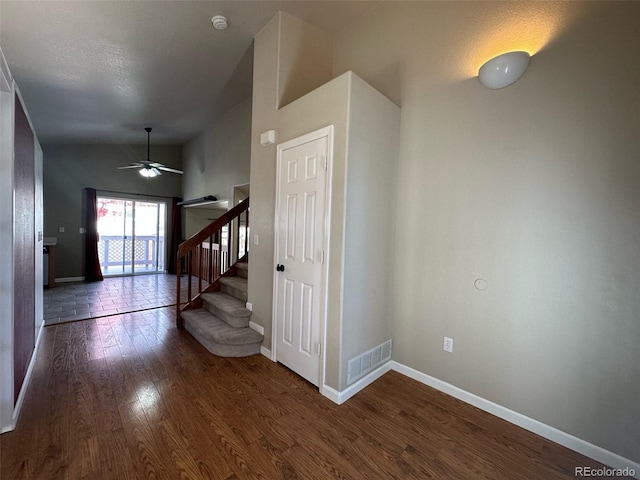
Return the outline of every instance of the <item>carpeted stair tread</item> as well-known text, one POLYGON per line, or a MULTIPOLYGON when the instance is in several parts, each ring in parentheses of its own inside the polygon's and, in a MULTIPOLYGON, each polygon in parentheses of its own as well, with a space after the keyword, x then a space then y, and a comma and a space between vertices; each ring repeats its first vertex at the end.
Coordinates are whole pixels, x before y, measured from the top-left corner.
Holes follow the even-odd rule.
POLYGON ((202 294, 203 305, 205 309, 215 316, 224 321, 231 326, 237 328, 241 328, 248 327, 251 315, 251 311, 245 308, 245 303, 234 297, 222 292, 211 292, 202 294))
POLYGON ((221 277, 219 281, 220 283, 222 292, 226 293, 237 298, 242 301, 246 302, 248 297, 247 292, 248 289, 247 284, 247 279, 242 277, 234 276, 228 277, 221 277))
POLYGON ((240 262, 236 264, 237 272, 237 276, 243 278, 248 278, 248 263, 244 262, 240 262))
POLYGON ((248 356, 260 353, 260 349, 263 339, 262 335, 250 328, 235 328, 230 326, 225 322, 214 316, 202 307, 201 309, 187 310, 181 313, 185 329, 212 353, 219 356, 232 357, 248 356))

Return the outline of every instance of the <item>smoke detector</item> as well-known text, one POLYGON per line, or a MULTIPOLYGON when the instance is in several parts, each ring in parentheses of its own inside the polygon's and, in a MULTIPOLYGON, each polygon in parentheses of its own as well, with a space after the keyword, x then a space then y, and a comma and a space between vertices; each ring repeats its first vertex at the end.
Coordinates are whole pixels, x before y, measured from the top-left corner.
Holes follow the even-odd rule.
POLYGON ((217 15, 212 17, 211 21, 214 28, 218 30, 222 30, 226 29, 228 25, 226 17, 225 17, 221 15, 217 15))

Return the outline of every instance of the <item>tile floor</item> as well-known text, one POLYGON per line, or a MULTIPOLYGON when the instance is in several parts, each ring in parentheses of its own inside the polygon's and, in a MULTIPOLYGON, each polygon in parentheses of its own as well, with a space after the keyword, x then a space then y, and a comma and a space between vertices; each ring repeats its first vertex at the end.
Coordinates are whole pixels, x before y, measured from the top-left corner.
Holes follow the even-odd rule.
MULTIPOLYGON (((151 274, 144 275, 117 277, 106 277, 103 282, 92 282, 62 283, 44 291, 44 313, 45 325, 51 325, 55 324, 147 310, 174 305, 176 301, 176 276, 165 274, 151 274)), ((181 283, 187 283, 184 276, 181 283)), ((186 299, 186 292, 181 298, 186 299)))

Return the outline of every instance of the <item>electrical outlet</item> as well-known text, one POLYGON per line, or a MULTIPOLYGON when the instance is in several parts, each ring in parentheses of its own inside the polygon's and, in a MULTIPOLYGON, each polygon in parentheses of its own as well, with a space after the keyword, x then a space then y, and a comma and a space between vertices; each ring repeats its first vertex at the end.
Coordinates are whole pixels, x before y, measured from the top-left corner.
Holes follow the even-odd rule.
POLYGON ((246 308, 250 311, 252 311, 252 303, 248 302, 246 302, 246 304, 245 308, 246 308))
POLYGON ((254 245, 256 245, 256 247, 259 243, 259 237, 256 233, 254 236, 254 245))
POLYGON ((64 233, 65 231, 65 227, 61 226, 58 228, 58 232, 60 233, 64 233))
POLYGON ((443 349, 448 352, 451 353, 452 353, 453 349, 453 339, 445 336, 444 338, 443 349))

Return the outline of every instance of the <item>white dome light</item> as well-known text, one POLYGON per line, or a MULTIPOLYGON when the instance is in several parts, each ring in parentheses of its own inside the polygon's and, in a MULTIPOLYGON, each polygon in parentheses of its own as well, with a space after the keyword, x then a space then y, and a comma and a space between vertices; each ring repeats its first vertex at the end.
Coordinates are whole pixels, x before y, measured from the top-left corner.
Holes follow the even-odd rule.
POLYGON ((478 74, 479 81, 486 87, 492 89, 500 89, 512 84, 520 78, 528 67, 530 60, 530 54, 524 51, 514 51, 497 56, 489 60, 480 67, 478 74))

